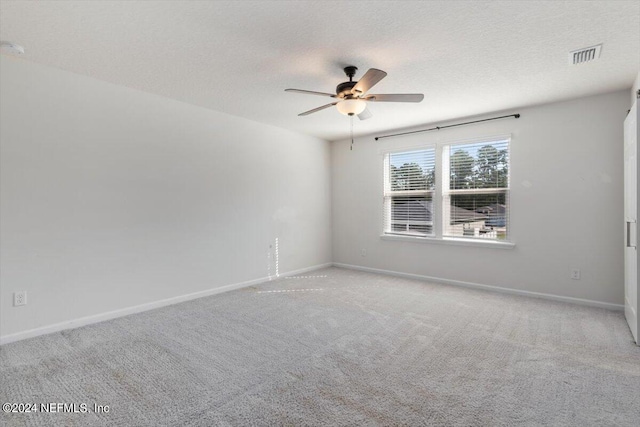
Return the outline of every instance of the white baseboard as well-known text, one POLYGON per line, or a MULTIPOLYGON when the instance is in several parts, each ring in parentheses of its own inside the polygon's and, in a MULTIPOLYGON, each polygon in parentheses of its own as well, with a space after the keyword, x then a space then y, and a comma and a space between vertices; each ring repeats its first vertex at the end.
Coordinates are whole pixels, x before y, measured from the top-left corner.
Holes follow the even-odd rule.
MULTIPOLYGON (((270 280, 269 276, 247 281, 223 286, 152 302, 98 314, 75 319, 11 334, 0 337, 0 345, 22 340, 38 336, 76 328, 154 309, 183 302, 226 292, 266 282, 270 280)), ((326 263, 280 274, 279 277, 284 277, 296 275, 332 266, 332 263, 326 263)))
POLYGON ((350 269, 387 275, 420 280, 443 284, 486 290, 503 293, 532 297, 571 303, 620 311, 625 310, 623 305, 585 299, 536 292, 495 286, 476 283, 453 280, 435 277, 400 272, 347 264, 337 263, 332 264, 336 267, 350 269))

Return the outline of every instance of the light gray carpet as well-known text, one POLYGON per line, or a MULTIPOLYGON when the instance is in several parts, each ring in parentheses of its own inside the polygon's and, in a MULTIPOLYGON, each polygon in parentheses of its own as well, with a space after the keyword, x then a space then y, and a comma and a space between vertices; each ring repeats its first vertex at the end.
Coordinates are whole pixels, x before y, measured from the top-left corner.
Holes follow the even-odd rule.
POLYGON ((510 426, 516 425, 637 426, 640 422, 640 349, 633 344, 622 314, 600 309, 414 281, 334 268, 289 278, 73 330, 6 345, 0 348, 0 402, 54 402, 110 405, 109 414, 2 414, 1 423, 8 426, 91 425, 172 426, 261 425, 510 426))

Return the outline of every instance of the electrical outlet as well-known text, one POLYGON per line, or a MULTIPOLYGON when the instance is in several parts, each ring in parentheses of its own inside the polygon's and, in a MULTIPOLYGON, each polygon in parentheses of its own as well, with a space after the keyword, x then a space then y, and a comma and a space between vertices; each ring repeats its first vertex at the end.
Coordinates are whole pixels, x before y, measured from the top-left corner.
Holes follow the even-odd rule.
POLYGON ((580 270, 578 269, 572 269, 571 272, 571 279, 576 280, 580 280, 581 276, 580 270))
POLYGON ((27 292, 25 291, 19 291, 14 293, 14 306, 22 306, 27 304, 27 292))
POLYGON ((361 255, 362 257, 366 257, 367 253, 367 250, 363 248, 362 250, 361 248, 361 255))

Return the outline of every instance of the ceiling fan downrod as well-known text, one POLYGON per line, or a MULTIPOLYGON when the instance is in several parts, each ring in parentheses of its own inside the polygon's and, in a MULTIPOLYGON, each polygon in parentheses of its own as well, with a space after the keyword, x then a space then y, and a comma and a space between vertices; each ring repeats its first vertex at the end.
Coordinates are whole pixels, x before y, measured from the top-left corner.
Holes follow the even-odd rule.
POLYGON ((353 87, 358 83, 353 81, 353 77, 354 77, 358 68, 354 66, 348 66, 343 69, 345 73, 349 79, 349 81, 340 83, 336 88, 336 93, 339 98, 346 99, 350 99, 354 98, 352 91, 353 87))
POLYGON ((349 77, 349 81, 353 81, 353 77, 354 77, 358 68, 354 66, 348 66, 344 68, 344 70, 345 74, 349 77))

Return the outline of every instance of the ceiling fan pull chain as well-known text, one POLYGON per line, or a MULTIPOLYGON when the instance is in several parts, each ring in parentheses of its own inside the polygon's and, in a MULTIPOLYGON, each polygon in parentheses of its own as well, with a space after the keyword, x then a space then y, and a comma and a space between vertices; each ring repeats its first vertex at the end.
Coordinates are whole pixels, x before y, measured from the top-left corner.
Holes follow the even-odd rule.
POLYGON ((350 149, 352 152, 353 148, 354 139, 353 136, 353 115, 351 115, 350 118, 350 130, 351 144, 350 149))

